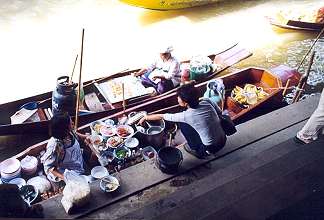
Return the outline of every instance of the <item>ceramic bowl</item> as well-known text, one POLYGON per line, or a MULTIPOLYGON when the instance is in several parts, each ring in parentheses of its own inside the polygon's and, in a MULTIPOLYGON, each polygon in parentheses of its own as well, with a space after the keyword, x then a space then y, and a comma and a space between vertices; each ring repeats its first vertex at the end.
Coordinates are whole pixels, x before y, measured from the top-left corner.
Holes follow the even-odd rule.
POLYGON ((125 146, 130 149, 132 149, 138 147, 139 143, 139 140, 137 138, 133 137, 129 138, 125 141, 125 146))
POLYGON ((25 185, 26 185, 26 181, 22 178, 16 178, 9 181, 10 184, 15 184, 20 188, 25 185))
POLYGON ((134 129, 131 126, 127 125, 120 125, 116 127, 116 132, 119 137, 123 138, 127 138, 131 137, 134 133, 134 129))
POLYGON ((118 179, 115 177, 109 175, 101 179, 100 184, 100 188, 105 192, 111 192, 116 191, 119 187, 120 186, 119 183, 118 179))
POLYGON ((36 157, 27 155, 26 157, 21 160, 21 164, 22 172, 25 174, 30 176, 35 174, 37 170, 38 162, 37 158, 36 157))
POLYGON ((103 166, 96 166, 92 168, 91 172, 91 176, 95 178, 96 179, 101 179, 106 176, 109 175, 108 170, 103 166))

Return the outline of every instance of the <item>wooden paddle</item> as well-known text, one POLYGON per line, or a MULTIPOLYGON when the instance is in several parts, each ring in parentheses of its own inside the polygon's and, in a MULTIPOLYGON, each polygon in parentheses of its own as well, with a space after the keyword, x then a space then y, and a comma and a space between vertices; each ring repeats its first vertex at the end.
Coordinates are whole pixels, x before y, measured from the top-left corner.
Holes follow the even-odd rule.
POLYGON ((308 55, 311 51, 313 47, 314 47, 316 43, 324 32, 324 26, 321 31, 318 35, 315 40, 312 44, 311 46, 305 55, 297 68, 297 72, 301 66, 308 55))
POLYGON ((73 68, 70 78, 70 85, 72 82, 73 77, 76 64, 78 57, 78 53, 77 56, 76 56, 73 68))
POLYGON ((77 95, 77 99, 75 115, 75 120, 74 129, 77 130, 78 126, 78 117, 79 119, 78 115, 80 102, 81 84, 81 79, 82 69, 83 53, 84 34, 84 29, 82 29, 82 35, 81 50, 80 67, 79 78, 78 91, 77 95))

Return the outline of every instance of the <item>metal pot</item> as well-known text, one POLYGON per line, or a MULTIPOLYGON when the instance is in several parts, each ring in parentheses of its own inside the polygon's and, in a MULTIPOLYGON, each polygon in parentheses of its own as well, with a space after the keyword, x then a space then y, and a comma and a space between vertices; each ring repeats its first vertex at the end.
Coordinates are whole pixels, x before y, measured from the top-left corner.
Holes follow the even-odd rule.
POLYGON ((164 142, 164 134, 165 124, 164 120, 160 120, 162 121, 152 122, 151 122, 147 125, 149 125, 148 129, 146 131, 146 141, 147 141, 149 145, 151 145, 157 149, 161 148, 163 146, 164 142))

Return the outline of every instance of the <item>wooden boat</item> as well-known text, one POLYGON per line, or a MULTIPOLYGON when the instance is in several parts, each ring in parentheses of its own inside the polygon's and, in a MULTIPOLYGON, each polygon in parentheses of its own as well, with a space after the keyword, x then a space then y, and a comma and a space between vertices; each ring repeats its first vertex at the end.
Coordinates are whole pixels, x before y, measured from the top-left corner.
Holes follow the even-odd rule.
MULTIPOLYGON (((255 110, 262 106, 271 105, 277 105, 282 102, 282 93, 284 86, 290 78, 290 86, 296 86, 298 83, 301 75, 295 70, 283 65, 281 65, 270 70, 266 70, 262 68, 251 67, 223 76, 219 77, 224 83, 226 92, 225 97, 225 103, 224 110, 227 110, 230 116, 234 122, 253 112, 255 110), (251 84, 262 88, 268 95, 254 104, 246 108, 235 102, 231 96, 232 90, 237 86, 244 87, 245 84, 251 84)), ((119 117, 132 113, 130 112, 147 110, 148 113, 172 113, 181 111, 181 107, 177 103, 177 96, 175 92, 174 93, 168 94, 163 101, 168 102, 169 106, 165 108, 156 107, 152 101, 150 102, 139 105, 100 119, 102 121, 109 119, 117 121, 119 117), (149 108, 146 106, 152 106, 149 108)), ((24 151, 14 157, 19 159, 27 155, 35 155, 45 149, 47 141, 43 141, 28 148, 24 151)), ((196 85, 202 97, 206 89, 207 85, 210 80, 196 85)), ((92 133, 90 128, 91 122, 77 129, 80 133, 92 133)))
MULTIPOLYGON (((44 118, 38 122, 32 122, 16 124, 10 124, 10 116, 14 114, 21 106, 27 103, 35 102, 39 103, 38 108, 41 109, 51 109, 51 101, 52 91, 39 95, 0 105, 0 135, 26 134, 30 133, 34 134, 47 133, 48 127, 48 118, 44 118)), ((99 103, 96 108, 86 108, 87 113, 79 116, 79 125, 85 124, 103 117, 109 115, 119 112, 122 108, 122 100, 114 100, 117 102, 111 103, 102 90, 102 86, 107 86, 106 84, 115 80, 124 79, 131 76, 131 73, 138 71, 140 69, 136 69, 114 74, 110 76, 93 80, 94 81, 88 81, 84 83, 84 89, 86 96, 95 97, 96 102, 99 103)), ((250 56, 251 53, 241 48, 236 44, 219 53, 208 56, 218 65, 222 67, 207 77, 200 80, 200 82, 212 78, 230 66, 250 56)), ((163 94, 151 97, 151 94, 143 92, 142 95, 132 97, 126 100, 127 108, 134 107, 146 102, 154 103, 155 106, 165 107, 169 104, 163 101, 165 96, 166 98, 175 91, 175 89, 163 94)), ((188 63, 188 60, 181 63, 188 63)))
POLYGON ((269 17, 267 18, 270 24, 277 27, 285 29, 293 30, 310 31, 321 31, 324 27, 324 23, 307 22, 295 20, 281 21, 278 19, 269 17))
MULTIPOLYGON (((220 77, 223 81, 226 89, 225 100, 225 104, 224 108, 228 111, 232 119, 236 121, 243 118, 257 109, 262 106, 266 106, 270 104, 280 103, 282 100, 282 88, 289 78, 292 86, 298 83, 300 76, 298 72, 285 66, 279 66, 269 71, 261 68, 250 67, 228 75, 220 77), (267 96, 246 108, 244 108, 233 100, 231 96, 232 90, 237 86, 243 87, 247 83, 263 88, 263 91, 267 92, 267 96)), ((47 140, 42 142, 28 148, 22 152, 13 157, 20 160, 27 156, 37 156, 46 149, 47 140)), ((157 113, 176 112, 181 111, 181 107, 178 105, 172 105, 167 108, 155 110, 152 107, 150 113, 157 113)), ((137 110, 145 109, 145 104, 137 108, 132 108, 128 109, 124 112, 120 112, 102 119, 103 120, 110 118, 117 121, 120 116, 124 114, 128 114, 136 109, 137 110)), ((96 161, 100 154, 98 150, 93 146, 89 146, 89 147, 93 154, 89 164, 90 168, 98 164, 96 161)), ((205 92, 208 82, 204 82, 196 85, 201 95, 205 92)), ((80 127, 79 131, 83 133, 90 132, 90 124, 80 127)), ((176 93, 169 96, 170 104, 177 102, 176 93)), ((109 172, 114 172, 115 165, 108 165, 109 172)), ((184 144, 184 139, 177 139, 175 142, 184 144)), ((133 163, 135 164, 141 162, 143 158, 138 159, 133 163)), ((136 137, 140 138, 139 133, 135 133, 136 137)), ((130 164, 125 165, 121 168, 126 168, 130 164)), ((182 136, 177 136, 178 138, 182 136)))
POLYGON ((140 7, 148 9, 159 10, 171 10, 188 8, 205 5, 213 3, 223 1, 221 0, 163 0, 165 1, 157 0, 119 0, 122 2, 132 6, 140 7))

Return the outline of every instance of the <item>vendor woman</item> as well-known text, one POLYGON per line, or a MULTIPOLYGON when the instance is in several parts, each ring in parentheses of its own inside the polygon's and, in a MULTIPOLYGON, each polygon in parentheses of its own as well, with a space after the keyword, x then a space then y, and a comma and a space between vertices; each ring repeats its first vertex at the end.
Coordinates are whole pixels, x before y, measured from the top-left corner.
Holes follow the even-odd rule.
POLYGON ((171 114, 170 113, 164 114, 156 114, 148 115, 142 118, 139 123, 142 124, 146 121, 157 120, 163 119, 167 121, 178 122, 182 133, 187 141, 187 145, 184 147, 186 151, 201 159, 205 158, 210 153, 215 153, 224 147, 226 140, 226 136, 221 126, 218 115, 221 111, 218 106, 207 99, 199 102, 199 93, 197 88, 192 84, 186 84, 179 87, 177 91, 179 105, 186 108, 186 110, 182 112, 171 114))
POLYGON ((42 156, 41 160, 44 166, 44 170, 49 180, 56 182, 64 179, 63 174, 66 169, 75 171, 80 174, 84 173, 84 160, 82 155, 82 151, 78 140, 88 142, 87 136, 73 131, 72 132, 73 124, 68 114, 60 114, 54 115, 51 120, 50 127, 50 132, 52 136, 49 140, 46 149, 46 153, 42 156))
POLYGON ((147 67, 142 69, 133 75, 136 76, 141 76, 141 80, 142 84, 146 87, 154 87, 157 93, 161 94, 170 90, 179 85, 181 80, 180 65, 178 61, 171 53, 173 49, 172 45, 167 47, 160 50, 160 55, 159 59, 147 67))

